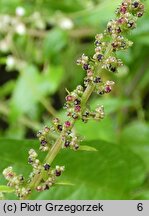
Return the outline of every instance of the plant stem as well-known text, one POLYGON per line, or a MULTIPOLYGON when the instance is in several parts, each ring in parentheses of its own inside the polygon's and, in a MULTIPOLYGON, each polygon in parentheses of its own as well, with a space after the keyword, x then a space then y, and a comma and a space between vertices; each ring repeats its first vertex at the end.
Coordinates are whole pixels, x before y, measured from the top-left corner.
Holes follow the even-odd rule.
MULTIPOLYGON (((62 136, 63 132, 58 138, 53 146, 49 151, 44 161, 44 163, 49 163, 50 165, 55 158, 61 149, 62 145, 62 138, 63 134, 62 136)), ((40 182, 42 178, 44 172, 43 171, 39 174, 35 175, 35 176, 29 186, 31 188, 36 188, 40 182)))
MULTIPOLYGON (((84 107, 88 100, 90 96, 94 90, 95 87, 93 83, 90 83, 84 92, 83 96, 82 97, 82 108, 84 107)), ((94 72, 94 76, 95 75, 99 74, 102 69, 102 65, 100 62, 96 68, 94 72)), ((111 43, 109 43, 109 45, 106 50, 105 53, 105 57, 106 59, 108 55, 109 55, 111 51, 111 43)))
POLYGON ((92 82, 86 89, 84 92, 83 96, 82 97, 82 105, 81 103, 82 107, 82 110, 84 110, 84 107, 87 102, 89 99, 89 98, 93 91, 95 87, 92 82))
MULTIPOLYGON (((48 163, 51 164, 62 148, 63 136, 65 133, 64 129, 61 133, 61 134, 57 139, 55 143, 49 151, 44 161, 44 163, 48 163)), ((81 112, 83 113, 86 106, 86 104, 94 90, 95 87, 93 83, 89 83, 88 87, 85 90, 82 97, 82 101, 81 104, 82 110, 81 112)), ((43 177, 44 171, 43 169, 40 174, 36 174, 32 180, 29 185, 29 187, 31 190, 37 187, 38 185, 41 181, 43 177)), ((102 64, 100 63, 95 69, 94 73, 95 75, 99 74, 99 73, 102 69, 102 64)), ((105 53, 105 57, 106 57, 110 54, 111 50, 111 43, 109 43, 109 45, 106 50, 105 53)), ((73 127, 76 121, 74 118, 71 122, 71 127, 73 127)), ((28 195, 22 199, 27 199, 29 195, 28 195)))

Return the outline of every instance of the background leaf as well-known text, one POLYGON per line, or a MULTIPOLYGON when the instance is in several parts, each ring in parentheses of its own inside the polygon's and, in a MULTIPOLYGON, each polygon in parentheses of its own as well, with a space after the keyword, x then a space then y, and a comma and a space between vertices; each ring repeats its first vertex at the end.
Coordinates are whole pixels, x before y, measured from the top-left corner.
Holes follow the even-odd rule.
MULTIPOLYGON (((31 198, 36 199, 130 199, 131 197, 130 193, 137 188, 142 184, 145 178, 145 166, 140 157, 135 154, 130 150, 126 147, 109 143, 100 140, 95 140, 93 141, 84 142, 82 143, 98 150, 96 151, 81 151, 75 152, 71 150, 64 150, 59 154, 54 163, 53 166, 57 164, 61 165, 65 165, 66 170, 62 176, 59 180, 61 182, 69 182, 75 185, 73 186, 62 186, 57 188, 56 186, 52 188, 47 192, 43 192, 42 194, 35 193, 31 198)), ((8 152, 2 152, 1 157, 1 161, 4 157, 5 160, 1 166, 1 170, 8 165, 13 165, 15 170, 20 173, 20 170, 25 172, 25 175, 27 175, 30 169, 28 164, 25 165, 25 160, 27 156, 27 151, 29 146, 36 147, 36 141, 23 141, 1 140, 1 149, 3 146, 7 146, 8 152), (13 150, 13 154, 9 151, 10 145, 13 150)))
POLYGON ((143 122, 139 122, 135 121, 136 122, 133 122, 127 126, 121 135, 120 140, 121 145, 123 145, 127 146, 140 156, 145 163, 147 168, 149 168, 149 125, 143 122))
POLYGON ((61 51, 61 50, 66 44, 67 40, 67 36, 66 32, 65 32, 58 28, 56 28, 49 32, 49 33, 45 39, 44 44, 44 52, 45 58, 49 58, 50 57, 57 54, 57 53, 61 51))
MULTIPOLYGON (((104 31, 108 21, 114 18, 114 11, 122 0, 113 1, 109 0, 76 0, 72 1, 68 0, 59 1, 51 0, 24 1, 20 0, 0 0, 0 138, 1 163, 0 166, 1 172, 6 167, 12 165, 17 173, 23 173, 26 177, 31 170, 31 166, 27 164, 28 150, 33 147, 37 149, 39 144, 38 141, 31 141, 27 139, 34 139, 37 131, 42 129, 43 125, 50 125, 54 115, 62 118, 64 122, 66 119, 66 114, 63 108, 65 102, 66 88, 70 91, 74 90, 79 84, 83 85, 85 73, 82 68, 76 65, 76 60, 83 54, 93 57, 95 47, 94 46, 95 35, 104 31), (22 7, 25 13, 22 17, 17 14, 18 7, 22 7)), ((105 113, 105 117, 101 122, 91 121, 84 125, 80 120, 76 125, 75 129, 77 136, 84 140, 80 152, 67 151, 63 151, 54 164, 62 164, 66 165, 66 170, 58 182, 74 182, 75 186, 55 186, 49 191, 39 194, 35 192, 33 198, 74 199, 78 198, 83 199, 97 199, 101 198, 106 199, 149 199, 149 182, 148 178, 149 168, 148 134, 149 112, 149 88, 148 90, 149 77, 148 73, 149 67, 148 55, 149 45, 149 24, 148 26, 149 15, 148 11, 149 5, 149 1, 142 1, 145 5, 145 14, 137 23, 137 28, 127 35, 128 39, 134 42, 133 46, 127 50, 118 52, 117 56, 122 59, 124 65, 116 75, 103 70, 100 75, 103 81, 113 80, 115 83, 111 93, 103 96, 93 94, 88 104, 93 111, 99 105, 104 105, 105 113), (89 151, 97 148, 97 151, 89 151)), ((7 184, 2 175, 0 181, 2 185, 7 184)), ((17 197, 12 194, 8 194, 7 198, 13 199, 17 197)), ((45 155, 40 152, 41 160, 45 155)))

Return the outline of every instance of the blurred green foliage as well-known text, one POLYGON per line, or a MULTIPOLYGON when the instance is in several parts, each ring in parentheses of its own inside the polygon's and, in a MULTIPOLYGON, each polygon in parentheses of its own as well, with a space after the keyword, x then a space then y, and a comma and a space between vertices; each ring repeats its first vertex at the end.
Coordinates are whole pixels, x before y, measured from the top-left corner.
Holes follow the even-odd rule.
MULTIPOLYGON (((28 140, 35 138, 36 131, 46 124, 48 125, 53 117, 58 115, 64 120, 65 114, 62 108, 66 92, 66 88, 71 91, 79 84, 83 83, 84 72, 75 64, 77 57, 84 53, 92 56, 94 49, 93 43, 95 34, 103 31, 108 20, 114 17, 114 10, 121 1, 101 0, 65 0, 61 1, 49 0, 32 0, 28 1, 20 0, 0 0, 0 102, 0 158, 2 162, 0 166, 0 172, 9 165, 13 165, 16 171, 20 173, 20 171, 27 176, 31 169, 27 162, 27 153, 30 148, 38 148, 38 140, 28 140), (24 15, 20 16, 19 6, 24 8, 24 15)), ((80 151, 76 153, 72 151, 63 150, 54 163, 66 166, 66 170, 59 181, 74 183, 74 186, 55 186, 49 191, 33 194, 32 199, 149 199, 149 92, 148 88, 149 82, 149 62, 148 58, 149 48, 149 1, 144 1, 146 9, 144 17, 139 20, 137 29, 127 36, 134 42, 134 46, 127 51, 118 53, 118 56, 122 59, 126 66, 120 69, 119 73, 115 75, 105 71, 103 75, 105 79, 113 79, 116 83, 114 90, 110 95, 104 97, 93 95, 89 105, 94 108, 97 104, 105 106, 106 118, 100 122, 91 121, 85 125, 81 122, 76 123, 76 129, 84 140, 82 144, 94 147, 99 151, 80 151)), ((4 179, 1 174, 0 183, 5 184, 4 179)), ((7 198, 16 198, 11 195, 6 195, 7 198)))

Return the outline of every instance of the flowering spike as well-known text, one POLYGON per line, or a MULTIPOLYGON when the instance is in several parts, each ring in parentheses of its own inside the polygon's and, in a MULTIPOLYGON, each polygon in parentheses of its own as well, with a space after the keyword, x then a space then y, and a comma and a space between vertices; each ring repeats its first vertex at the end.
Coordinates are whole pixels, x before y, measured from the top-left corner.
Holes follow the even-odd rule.
POLYGON ((57 166, 53 168, 50 166, 56 156, 62 148, 69 148, 75 150, 75 151, 79 149, 79 137, 74 133, 73 127, 76 121, 80 119, 85 123, 92 118, 99 121, 104 118, 104 106, 99 106, 93 111, 88 108, 87 103, 92 93, 95 92, 100 95, 110 93, 114 85, 114 81, 104 81, 104 77, 100 77, 104 69, 113 73, 117 72, 118 67, 123 65, 122 61, 116 57, 117 51, 126 49, 133 44, 123 35, 136 27, 136 20, 144 14, 144 6, 140 0, 123 0, 121 5, 116 9, 116 18, 109 21, 103 34, 97 34, 95 37, 95 51, 93 57, 89 57, 84 54, 77 60, 77 64, 81 66, 86 73, 86 77, 84 79, 84 86, 78 85, 74 91, 70 92, 66 89, 68 95, 65 98, 65 107, 67 111, 67 120, 62 123, 59 118, 55 118, 52 122, 52 126, 50 127, 45 126, 43 130, 37 133, 40 143, 40 150, 49 152, 48 153, 43 163, 37 159, 38 155, 32 148, 29 152, 28 162, 31 164, 33 169, 26 184, 23 176, 21 175, 17 176, 11 167, 9 167, 3 171, 3 174, 8 181, 8 185, 14 188, 19 198, 27 198, 33 189, 40 191, 48 190, 55 182, 57 178, 61 175, 64 170, 63 166, 57 166), (56 140, 50 149, 49 145, 53 140, 51 141, 50 132, 56 140))

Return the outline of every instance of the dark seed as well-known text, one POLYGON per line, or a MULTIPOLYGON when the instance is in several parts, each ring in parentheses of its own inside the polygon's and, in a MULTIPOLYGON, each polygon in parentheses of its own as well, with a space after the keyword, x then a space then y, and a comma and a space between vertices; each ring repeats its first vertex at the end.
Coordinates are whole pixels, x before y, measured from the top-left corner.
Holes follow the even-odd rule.
POLYGON ((71 130, 68 130, 67 133, 67 135, 70 135, 71 134, 71 130))
POLYGON ((101 42, 97 40, 95 42, 96 47, 97 46, 101 45, 101 42))
POLYGON ((49 164, 45 164, 44 167, 44 168, 46 171, 50 169, 50 165, 49 164))
POLYGON ((89 112, 86 111, 85 114, 87 116, 89 116, 89 112))
POLYGON ((49 185, 46 184, 44 188, 44 190, 48 190, 49 189, 49 185))
POLYGON ((134 27, 134 22, 128 22, 128 27, 130 28, 134 27))
POLYGON ((114 68, 113 66, 111 69, 112 72, 115 72, 116 70, 115 66, 114 68))
POLYGON ((61 175, 61 171, 56 170, 55 173, 56 176, 60 176, 61 175))
POLYGON ((117 46, 117 44, 115 43, 110 44, 114 47, 112 48, 116 48, 117 46))
POLYGON ((43 146, 47 145, 47 141, 45 140, 41 140, 40 144, 41 142, 41 146, 43 146))
POLYGON ((109 68, 112 72, 116 72, 116 67, 115 67, 111 65, 110 64, 109 68))
POLYGON ((94 78, 94 81, 92 82, 96 83, 100 83, 101 82, 101 78, 99 77, 94 78))
POLYGON ((133 4, 134 8, 137 8, 139 6, 139 2, 134 2, 133 4))
POLYGON ((104 93, 104 91, 102 91, 98 92, 99 95, 103 95, 104 93))
POLYGON ((74 104, 76 105, 78 105, 82 102, 78 99, 75 99, 74 104))
POLYGON ((110 34, 112 31, 112 27, 110 25, 107 29, 110 34))
POLYGON ((84 70, 88 70, 89 69, 89 65, 88 64, 84 64, 83 67, 84 70))
POLYGON ((86 118, 89 116, 89 112, 86 111, 82 116, 86 118))
POLYGON ((62 125, 58 125, 57 128, 59 131, 62 131, 62 125))
POLYGON ((121 33, 121 28, 120 27, 116 30, 118 32, 116 33, 121 33))
POLYGON ((66 140, 64 145, 65 147, 69 147, 70 145, 70 141, 68 140, 66 140))
POLYGON ((140 11, 137 15, 138 17, 142 17, 143 15, 142 11, 141 13, 140 11))
POLYGON ((28 158, 28 162, 29 164, 33 163, 33 160, 30 158, 28 158))
POLYGON ((79 147, 79 146, 77 143, 74 147, 76 151, 79 147))
POLYGON ((97 58, 99 62, 100 61, 101 61, 103 57, 103 55, 102 54, 98 54, 97 58))
POLYGON ((22 177, 21 175, 19 179, 21 180, 19 181, 21 181, 25 180, 24 179, 23 175, 22 177))
POLYGON ((89 78, 85 78, 84 81, 85 83, 89 83, 91 80, 89 78))

